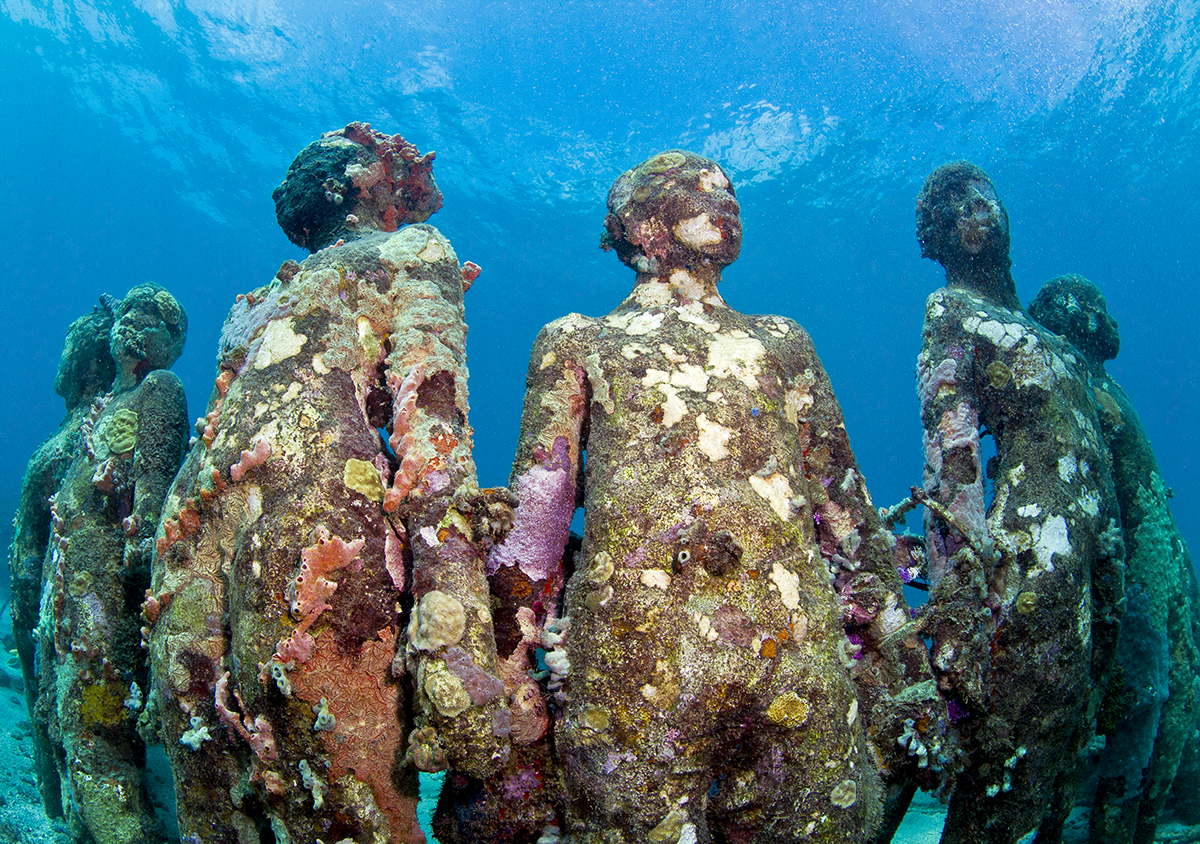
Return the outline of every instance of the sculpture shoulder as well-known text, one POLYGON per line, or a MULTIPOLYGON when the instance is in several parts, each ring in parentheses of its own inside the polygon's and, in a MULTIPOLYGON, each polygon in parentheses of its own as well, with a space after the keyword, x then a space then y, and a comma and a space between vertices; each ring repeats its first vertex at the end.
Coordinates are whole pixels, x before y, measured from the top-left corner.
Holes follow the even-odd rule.
POLYGON ((934 291, 927 297, 925 311, 925 320, 927 324, 951 320, 962 320, 966 315, 987 313, 992 307, 997 307, 975 294, 958 288, 943 287, 934 291))
POLYGON ((147 375, 136 389, 140 394, 164 397, 182 396, 185 391, 181 380, 178 375, 169 370, 155 370, 147 375))
POLYGON ((603 329, 603 324, 601 320, 576 313, 571 313, 543 326, 536 338, 534 348, 547 351, 560 348, 567 348, 581 344, 594 342, 603 329))
POLYGON ((805 329, 797 322, 787 317, 776 315, 750 315, 746 317, 755 333, 761 337, 768 337, 791 342, 798 342, 812 345, 811 338, 805 329))
POLYGON ((187 412, 185 391, 181 380, 175 373, 168 370, 157 370, 148 374, 131 393, 127 401, 120 401, 113 409, 124 406, 136 412, 143 420, 143 425, 153 418, 161 420, 165 424, 174 424, 180 420, 186 421, 187 412))

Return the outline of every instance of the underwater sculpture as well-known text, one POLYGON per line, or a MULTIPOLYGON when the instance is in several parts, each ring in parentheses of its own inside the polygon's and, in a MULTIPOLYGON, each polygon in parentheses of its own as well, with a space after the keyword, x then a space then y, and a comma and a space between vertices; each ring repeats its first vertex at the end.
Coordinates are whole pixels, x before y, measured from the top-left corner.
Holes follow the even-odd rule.
POLYGON ((931 593, 926 617, 933 635, 933 665, 953 710, 968 764, 957 780, 942 841, 949 842, 1012 842, 1037 827, 1040 841, 1056 840, 1073 803, 1077 754, 1091 738, 1098 694, 1113 661, 1122 589, 1122 561, 1109 459, 1094 405, 1085 362, 1067 344, 1026 316, 1018 301, 1010 271, 1008 217, 987 174, 967 161, 941 166, 928 177, 917 201, 917 229, 923 257, 935 259, 946 269, 946 285, 928 298, 917 378, 925 436, 926 529, 931 593), (994 437, 997 455, 985 468, 981 451, 980 426, 994 437), (985 497, 984 471, 995 485, 990 507, 985 497))
POLYGON ((484 564, 487 509, 475 485, 467 402, 462 296, 479 268, 460 265, 447 239, 423 222, 442 202, 431 174, 432 155, 354 122, 302 150, 274 195, 279 222, 291 239, 315 253, 302 263, 286 262, 270 284, 237 299, 222 332, 215 389, 196 442, 169 495, 158 539, 153 589, 144 605, 164 741, 175 773, 181 833, 188 842, 258 841, 260 833, 279 841, 418 842, 416 770, 457 769, 482 778, 503 765, 508 751, 509 715, 497 669, 484 564))
MULTIPOLYGON (((144 783, 144 745, 141 735, 145 697, 149 684, 139 633, 141 597, 149 583, 154 536, 166 491, 186 451, 188 428, 185 396, 179 378, 167 370, 181 353, 186 337, 186 315, 174 297, 156 284, 135 286, 120 303, 110 302, 109 360, 97 358, 97 371, 113 366, 111 392, 96 398, 80 428, 79 442, 51 505, 53 528, 43 566, 43 593, 37 637, 39 656, 35 724, 49 736, 58 770, 61 811, 75 840, 107 844, 142 844, 162 838, 144 783)), ((85 327, 92 331, 106 321, 101 317, 85 327)))
MULTIPOLYGON (((1090 841, 1107 843, 1152 842, 1187 742, 1194 737, 1199 713, 1196 701, 1200 655, 1193 627, 1195 571, 1187 548, 1170 513, 1167 493, 1151 444, 1127 394, 1105 370, 1105 361, 1116 358, 1120 346, 1116 321, 1108 314, 1103 294, 1082 276, 1068 275, 1048 280, 1028 307, 1030 316, 1072 343, 1089 365, 1103 435, 1111 451, 1115 490, 1120 506, 1125 552, 1126 603, 1117 652, 1120 673, 1109 692, 1101 721, 1109 721, 1106 746, 1099 762, 1099 784, 1091 814, 1090 841)), ((1180 783, 1193 790, 1200 782, 1180 783)))
POLYGON ((574 841, 788 840, 861 841, 875 833, 882 807, 877 758, 899 779, 914 774, 937 741, 939 700, 892 562, 892 543, 868 497, 827 378, 803 328, 783 317, 739 315, 716 292, 722 268, 738 257, 741 238, 740 211, 727 176, 715 161, 668 150, 620 176, 610 193, 606 245, 639 274, 633 293, 603 319, 572 314, 544 327, 532 350, 521 436, 512 476, 520 501, 511 532, 488 559, 493 587, 528 622, 539 622, 557 710, 554 737, 568 796, 565 833, 574 841), (566 590, 562 618, 554 611, 569 523, 577 502, 584 510, 584 534, 566 590), (844 617, 862 633, 849 640, 844 617), (830 586, 835 569, 843 601, 830 586), (851 667, 865 693, 857 698, 851 667))
POLYGON ((63 809, 59 778, 52 745, 47 731, 48 715, 37 713, 38 685, 35 656, 40 603, 43 591, 43 567, 54 525, 52 502, 80 445, 83 425, 90 421, 93 400, 109 390, 116 370, 109 348, 109 334, 113 322, 112 303, 106 296, 92 312, 73 321, 64 341, 55 381, 55 392, 64 399, 67 411, 54 434, 41 444, 31 457, 24 476, 9 552, 12 628, 22 672, 27 707, 31 716, 34 763, 44 807, 49 817, 61 817, 63 809))

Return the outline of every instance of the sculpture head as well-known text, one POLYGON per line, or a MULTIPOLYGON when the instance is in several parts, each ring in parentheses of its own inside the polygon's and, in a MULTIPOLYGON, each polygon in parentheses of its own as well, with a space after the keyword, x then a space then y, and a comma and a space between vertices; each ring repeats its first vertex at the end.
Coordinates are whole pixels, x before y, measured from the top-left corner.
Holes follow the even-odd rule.
POLYGON ((370 129, 370 125, 354 122, 339 130, 327 133, 300 152, 292 162, 283 182, 273 192, 278 223, 292 242, 314 253, 342 239, 349 240, 377 231, 390 232, 407 223, 423 222, 442 207, 442 196, 432 176, 433 151, 423 155, 399 135, 388 136, 370 129))
POLYGON ((742 231, 739 206, 730 180, 717 162, 680 150, 670 150, 654 156, 621 175, 610 189, 602 248, 615 250, 622 262, 641 273, 663 275, 674 269, 698 269, 705 267, 717 270, 732 263, 739 256, 742 231))
POLYGON ((115 373, 115 365, 109 347, 109 336, 113 321, 113 300, 106 295, 92 312, 73 321, 68 330, 60 356, 55 382, 55 392, 64 399, 69 411, 84 402, 107 390, 112 383, 115 373))
POLYGON ((1029 314, 1048 329, 1067 338, 1092 364, 1101 364, 1118 356, 1120 342, 1117 322, 1108 314, 1105 297, 1095 285, 1081 275, 1062 275, 1054 278, 1044 284, 1028 307, 1029 314))
POLYGON ((132 288, 121 302, 114 307, 114 319, 109 335, 109 348, 117 368, 115 390, 127 389, 137 384, 151 371, 169 368, 181 354, 186 339, 187 317, 182 307, 170 293, 157 284, 147 283, 132 288))
POLYGON ((940 166, 927 177, 917 201, 917 234, 922 256, 936 260, 950 271, 972 265, 1009 265, 1009 226, 1007 214, 988 175, 980 168, 967 161, 959 161, 940 166))

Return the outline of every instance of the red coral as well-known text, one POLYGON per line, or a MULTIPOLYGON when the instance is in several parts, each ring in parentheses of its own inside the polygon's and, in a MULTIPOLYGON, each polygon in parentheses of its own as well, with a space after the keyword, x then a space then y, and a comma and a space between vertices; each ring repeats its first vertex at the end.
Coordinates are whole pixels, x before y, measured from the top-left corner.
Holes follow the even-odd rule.
POLYGON ((318 637, 312 658, 291 676, 294 695, 311 704, 317 704, 322 697, 326 698, 329 711, 336 717, 334 731, 320 733, 331 761, 329 777, 332 782, 351 770, 357 780, 369 785, 377 803, 389 820, 394 840, 408 841, 415 819, 416 800, 399 794, 392 783, 394 760, 402 738, 401 725, 396 716, 399 701, 398 686, 389 680, 391 663, 395 650, 395 631, 389 626, 378 631, 375 639, 364 642, 357 652, 345 652, 337 646, 331 631, 326 630, 318 637))
POLYGON ((242 450, 239 463, 230 466, 230 477, 236 483, 251 469, 261 465, 270 457, 272 450, 270 442, 266 439, 259 438, 255 444, 252 450, 242 450))
POLYGON ((292 616, 301 622, 297 628, 297 634, 306 631, 321 613, 330 607, 325 601, 337 588, 337 583, 327 579, 327 575, 348 565, 357 557, 364 544, 364 539, 360 538, 348 543, 338 537, 331 535, 327 528, 320 526, 316 530, 317 540, 313 546, 303 549, 300 571, 288 588, 292 616))
POLYGON ((240 691, 235 689, 233 693, 243 714, 239 715, 229 708, 229 684, 230 674, 227 670, 217 682, 214 693, 214 705, 222 722, 233 728, 241 738, 247 742, 257 757, 264 762, 274 761, 278 756, 272 728, 265 718, 261 715, 252 719, 246 712, 246 707, 240 691))
POLYGON ((156 554, 161 557, 176 541, 187 538, 198 530, 200 511, 195 498, 187 498, 184 508, 179 511, 174 518, 168 518, 163 520, 163 535, 156 540, 156 554))
POLYGON ((415 412, 419 389, 425 378, 425 369, 421 362, 412 367, 402 381, 394 374, 389 375, 389 388, 394 392, 393 404, 394 410, 392 432, 389 441, 394 453, 402 460, 393 480, 392 486, 386 493, 383 504, 384 511, 389 513, 394 511, 416 484, 425 465, 426 459, 416 446, 416 441, 412 431, 412 417, 415 412))
POLYGON ((465 292, 470 289, 474 282, 482 272, 482 268, 478 265, 471 261, 467 261, 462 266, 460 270, 463 283, 463 291, 465 292))
POLYGON ((153 595, 148 588, 145 592, 145 599, 141 608, 141 617, 151 625, 155 623, 161 614, 170 604, 174 596, 174 591, 164 591, 157 596, 153 595))

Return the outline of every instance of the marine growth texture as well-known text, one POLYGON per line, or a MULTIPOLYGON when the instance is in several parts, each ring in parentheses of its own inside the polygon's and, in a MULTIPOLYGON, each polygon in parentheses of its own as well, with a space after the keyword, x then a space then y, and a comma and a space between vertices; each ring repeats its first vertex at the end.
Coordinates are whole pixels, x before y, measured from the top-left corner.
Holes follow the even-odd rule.
POLYGON ((918 233, 923 253, 946 267, 948 283, 928 298, 917 374, 925 443, 925 490, 941 508, 927 510, 930 597, 928 623, 933 636, 933 666, 957 716, 956 729, 968 758, 952 796, 943 842, 1013 842, 1036 827, 1052 841, 1073 804, 1077 755, 1091 738, 1101 688, 1112 666, 1122 594, 1122 570, 1116 504, 1109 459, 1092 396, 1086 365, 1076 350, 1029 318, 1019 306, 1009 269, 1007 216, 986 173, 960 161, 931 173, 917 203, 918 233), (995 438, 996 458, 983 465, 980 428, 995 438), (994 487, 990 501, 985 494, 985 474, 994 487))
POLYGON ((790 319, 737 314, 715 292, 721 268, 737 258, 741 234, 739 210, 729 179, 716 163, 681 151, 667 151, 621 176, 610 194, 605 244, 639 272, 636 288, 616 310, 601 319, 572 314, 545 327, 534 344, 513 483, 521 498, 509 544, 525 518, 554 543, 492 552, 492 581, 524 584, 507 592, 532 596, 515 610, 539 621, 558 714, 553 728, 568 799, 565 831, 580 841, 838 840, 870 840, 881 812, 881 775, 866 742, 876 741, 884 758, 917 767, 896 744, 902 725, 875 722, 874 699, 891 699, 892 686, 926 683, 926 699, 913 698, 925 729, 937 729, 936 700, 928 667, 914 679, 900 652, 910 645, 915 667, 925 657, 899 593, 899 580, 846 439, 837 403, 807 334, 790 319), (584 533, 558 616, 536 597, 552 597, 564 574, 560 558, 573 503, 584 509, 584 533), (872 596, 855 622, 867 634, 853 642, 842 625, 846 607, 831 585, 831 565, 872 596), (882 692, 859 701, 850 667, 859 665, 882 692))
POLYGON ((269 827, 276 840, 398 842, 423 840, 415 819, 416 771, 454 768, 483 776, 502 764, 508 747, 508 712, 496 669, 486 582, 471 515, 478 497, 468 421, 462 297, 466 282, 451 245, 436 229, 418 223, 390 233, 386 219, 356 239, 319 251, 302 264, 287 261, 270 284, 238 299, 223 329, 216 382, 208 414, 197 423, 197 440, 172 489, 159 535, 153 588, 145 609, 164 737, 176 779, 181 830, 187 841, 234 842, 269 827))
POLYGON ((1114 483, 1121 513, 1127 599, 1117 651, 1118 672, 1108 688, 1100 721, 1107 740, 1099 762, 1099 782, 1091 813, 1090 840, 1107 844, 1153 841, 1166 803, 1174 795, 1177 814, 1186 820, 1196 818, 1200 789, 1195 762, 1195 738, 1200 721, 1197 691, 1200 686, 1200 648, 1195 570, 1189 552, 1169 510, 1168 495, 1151 443, 1127 393, 1104 368, 1105 361, 1116 358, 1120 346, 1117 322, 1108 314, 1104 295, 1083 276, 1069 275, 1048 280, 1029 307, 1031 316, 1072 343, 1088 364, 1103 437, 1111 452, 1114 483))

